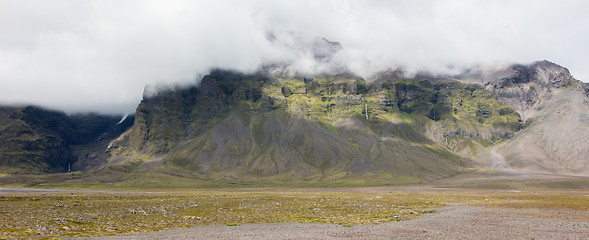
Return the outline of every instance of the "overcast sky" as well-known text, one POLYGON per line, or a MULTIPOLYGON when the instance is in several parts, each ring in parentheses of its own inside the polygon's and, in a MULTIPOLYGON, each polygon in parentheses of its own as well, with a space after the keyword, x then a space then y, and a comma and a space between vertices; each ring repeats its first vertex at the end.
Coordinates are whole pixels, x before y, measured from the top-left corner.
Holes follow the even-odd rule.
POLYGON ((213 66, 253 72, 262 64, 275 62, 290 63, 301 71, 318 71, 308 52, 299 48, 317 37, 340 42, 343 48, 333 60, 365 77, 375 72, 401 66, 411 71, 450 72, 479 64, 530 63, 537 60, 549 60, 568 68, 577 79, 589 81, 589 1, 488 1, 458 0, 438 1, 347 1, 337 0, 249 1, 237 0, 185 1, 61 0, 5 0, 0 2, 0 104, 34 104, 70 112, 93 111, 104 113, 133 113, 146 85, 194 83, 213 66))

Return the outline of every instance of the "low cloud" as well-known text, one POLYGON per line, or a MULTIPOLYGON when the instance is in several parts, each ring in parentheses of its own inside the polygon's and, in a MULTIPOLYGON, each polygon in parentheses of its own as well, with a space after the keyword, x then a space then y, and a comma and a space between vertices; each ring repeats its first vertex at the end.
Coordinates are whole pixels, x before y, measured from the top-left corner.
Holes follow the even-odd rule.
POLYGON ((35 104, 71 112, 90 111, 105 113, 132 113, 140 100, 146 85, 193 84, 213 67, 225 68, 249 72, 257 70, 262 64, 289 63, 292 70, 309 74, 346 68, 366 77, 379 71, 401 67, 410 72, 425 71, 440 73, 454 73, 475 65, 493 65, 511 62, 527 63, 538 60, 547 59, 569 68, 574 76, 582 80, 589 80, 588 60, 586 54, 589 31, 584 26, 589 17, 584 11, 589 8, 587 1, 371 1, 195 1, 58 1, 0 1, 0 104, 18 103, 35 104), (325 43, 323 39, 341 44, 341 49, 325 43))

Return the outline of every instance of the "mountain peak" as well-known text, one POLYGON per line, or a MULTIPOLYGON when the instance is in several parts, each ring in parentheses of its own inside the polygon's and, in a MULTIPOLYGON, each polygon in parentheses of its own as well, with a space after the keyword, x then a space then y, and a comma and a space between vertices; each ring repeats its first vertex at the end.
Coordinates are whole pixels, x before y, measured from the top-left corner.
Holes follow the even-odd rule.
POLYGON ((548 60, 543 60, 539 61, 536 61, 530 64, 531 67, 538 68, 546 68, 557 69, 560 71, 564 71, 568 72, 568 69, 560 65, 555 63, 548 60))
POLYGON ((557 64, 546 60, 538 61, 529 64, 513 64, 505 66, 499 66, 475 69, 472 69, 467 73, 457 78, 468 82, 472 82, 486 85, 493 85, 497 88, 523 84, 535 83, 550 88, 561 88, 575 85, 580 82, 571 75, 568 69, 557 64))
POLYGON ((343 49, 343 48, 339 42, 334 42, 330 41, 325 38, 319 38, 321 39, 316 39, 313 43, 312 50, 315 59, 321 61, 326 61, 330 60, 330 58, 338 52, 343 49))
POLYGON ((536 71, 535 80, 541 83, 545 83, 551 86, 559 88, 560 87, 565 87, 573 85, 577 81, 570 73, 568 69, 559 65, 546 60, 535 62, 528 67, 536 71))

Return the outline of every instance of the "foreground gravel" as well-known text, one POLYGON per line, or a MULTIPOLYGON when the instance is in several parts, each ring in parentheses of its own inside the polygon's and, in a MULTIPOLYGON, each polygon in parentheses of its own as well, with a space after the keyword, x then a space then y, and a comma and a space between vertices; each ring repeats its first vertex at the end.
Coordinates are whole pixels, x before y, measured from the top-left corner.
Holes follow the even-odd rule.
POLYGON ((465 205, 456 205, 437 209, 437 213, 427 215, 415 220, 377 225, 364 225, 348 227, 330 224, 300 223, 254 224, 247 224, 235 226, 216 225, 210 226, 203 226, 154 232, 95 238, 89 239, 589 239, 589 224, 586 217, 575 215, 575 211, 562 211, 552 210, 548 212, 512 210, 477 207, 465 205))

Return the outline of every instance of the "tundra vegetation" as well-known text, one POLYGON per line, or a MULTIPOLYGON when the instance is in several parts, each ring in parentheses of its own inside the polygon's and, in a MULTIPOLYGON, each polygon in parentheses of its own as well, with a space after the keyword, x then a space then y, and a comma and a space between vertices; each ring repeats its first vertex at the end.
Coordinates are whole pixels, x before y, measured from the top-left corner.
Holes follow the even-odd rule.
POLYGON ((80 192, 58 193, 6 193, 0 195, 0 211, 3 215, 0 219, 0 238, 58 238, 72 236, 99 236, 152 231, 201 225, 220 224, 235 228, 243 224, 301 222, 337 224, 347 228, 362 224, 380 224, 413 219, 425 214, 435 214, 437 208, 450 204, 463 204, 530 211, 551 211, 570 212, 569 216, 578 221, 589 221, 589 191, 501 191, 479 190, 441 191, 433 189, 423 191, 407 189, 382 188, 278 189, 248 189, 207 190, 184 192, 120 192, 84 193, 80 192))

